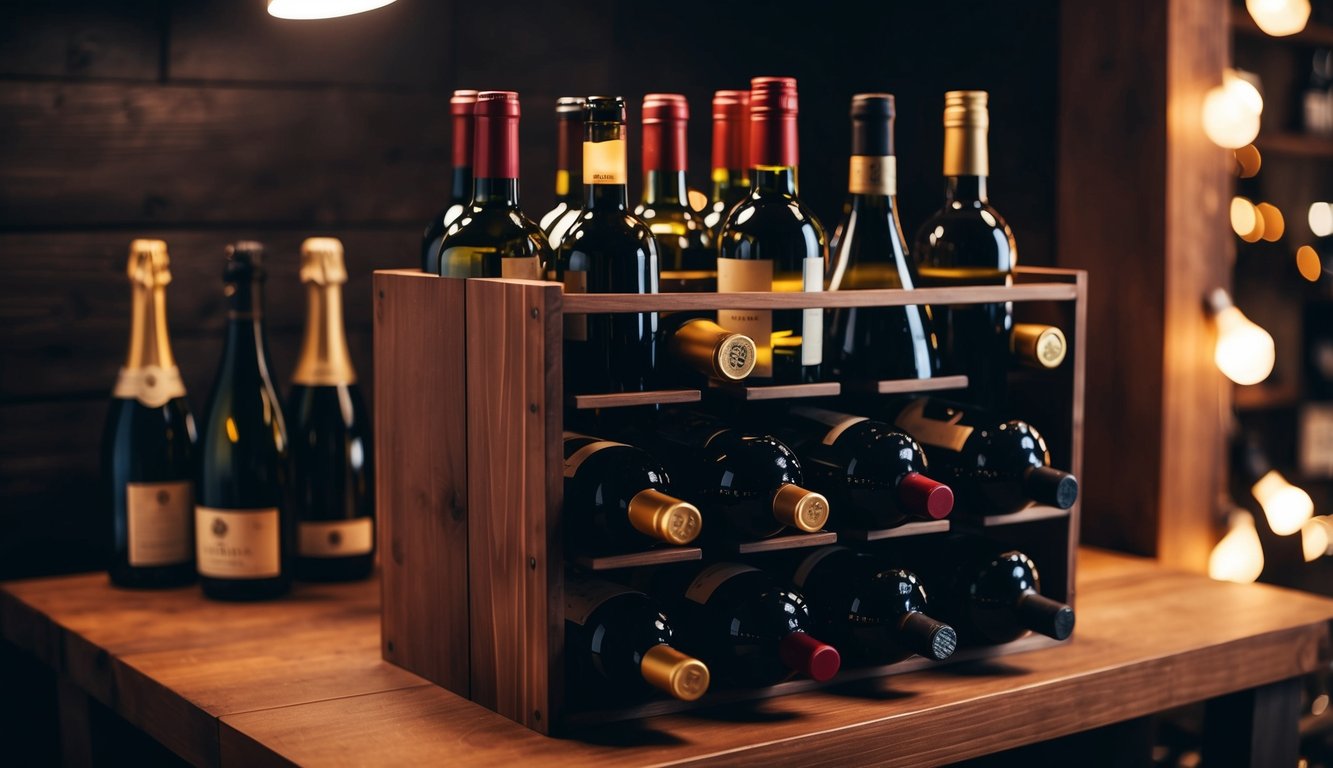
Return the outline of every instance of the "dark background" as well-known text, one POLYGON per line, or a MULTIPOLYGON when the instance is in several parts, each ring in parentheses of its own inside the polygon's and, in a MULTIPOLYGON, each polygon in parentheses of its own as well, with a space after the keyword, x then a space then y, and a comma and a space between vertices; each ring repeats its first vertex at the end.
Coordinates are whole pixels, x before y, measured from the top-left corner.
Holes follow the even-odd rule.
POLYGON ((338 20, 294 22, 270 18, 261 1, 0 2, 0 579, 99 567, 106 514, 99 483, 100 438, 110 389, 127 346, 129 290, 124 273, 127 244, 135 236, 165 238, 172 256, 169 314, 174 347, 196 414, 203 409, 220 349, 222 247, 235 238, 258 238, 270 245, 268 311, 272 353, 284 388, 298 348, 304 309, 296 271, 299 240, 315 234, 341 237, 348 256, 347 324, 362 385, 371 382, 370 270, 416 265, 419 231, 446 199, 449 182, 448 93, 455 87, 519 90, 523 98, 522 157, 526 210, 535 218, 552 204, 554 99, 563 94, 619 93, 631 102, 631 197, 638 197, 638 107, 646 91, 680 91, 691 99, 690 184, 708 190, 711 93, 714 89, 745 87, 751 75, 789 75, 800 78, 802 193, 832 229, 845 189, 849 98, 858 91, 888 91, 897 95, 901 211, 908 235, 940 203, 941 94, 952 87, 991 90, 992 194, 1016 232, 1023 264, 1052 264, 1058 27, 1057 2, 823 2, 522 3, 403 0, 375 12, 338 20))

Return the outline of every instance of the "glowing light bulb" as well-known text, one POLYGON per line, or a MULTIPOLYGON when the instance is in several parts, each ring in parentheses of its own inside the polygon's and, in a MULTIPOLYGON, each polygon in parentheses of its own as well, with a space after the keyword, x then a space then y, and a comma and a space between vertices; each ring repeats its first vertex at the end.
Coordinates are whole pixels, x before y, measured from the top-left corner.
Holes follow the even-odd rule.
POLYGON ((1214 361, 1223 374, 1237 384, 1248 385, 1256 384, 1266 379, 1271 372, 1275 363, 1275 345, 1270 334, 1247 318, 1232 302, 1225 290, 1217 289, 1209 297, 1208 302, 1217 326, 1217 340, 1214 355, 1214 361))
POLYGON ((1204 99, 1202 117, 1205 134, 1217 145, 1230 149, 1239 149, 1253 142, 1259 131, 1263 102, 1262 97, 1254 83, 1250 79, 1254 75, 1246 75, 1234 70, 1228 69, 1223 72, 1223 83, 1210 89, 1204 99))
POLYGON ((1285 230, 1285 222, 1280 209, 1270 203, 1262 202, 1256 206, 1256 210, 1263 222, 1263 230, 1260 237, 1269 242, 1276 242, 1281 238, 1285 230))
POLYGON ((1264 564, 1263 550, 1254 521, 1250 514, 1242 510, 1236 510, 1231 515, 1227 532, 1210 553, 1208 569, 1209 576, 1214 579, 1242 583, 1255 582, 1262 572, 1264 564))
POLYGON ((1323 274, 1322 260, 1315 249, 1309 245, 1301 245, 1296 255, 1298 270, 1303 278, 1310 282, 1317 282, 1323 274))
POLYGON ((1230 219, 1233 230, 1237 235, 1247 242, 1256 242, 1263 236, 1265 221, 1258 207, 1245 197, 1237 196, 1232 199, 1230 210, 1230 219))
POLYGON ((293 20, 306 20, 332 18, 350 15, 372 10, 391 4, 395 0, 270 0, 268 4, 268 14, 278 18, 293 20))
POLYGON ((1246 0, 1247 10, 1259 28, 1269 35, 1280 37, 1294 34, 1302 31, 1305 27, 1311 12, 1310 0, 1246 0))
POLYGON ((1301 528, 1301 536, 1303 556, 1306 562, 1310 562, 1328 554, 1332 524, 1326 516, 1316 516, 1307 521, 1301 528))
POLYGON ((1314 507, 1312 499, 1304 490, 1292 485, 1277 470, 1270 470, 1252 486, 1251 491, 1263 509, 1270 527, 1275 534, 1282 536, 1289 535, 1301 530, 1303 525, 1313 516, 1314 507))
POLYGON ((1313 234, 1319 237, 1323 237, 1333 233, 1333 206, 1326 202, 1313 202, 1308 211, 1308 223, 1313 234))

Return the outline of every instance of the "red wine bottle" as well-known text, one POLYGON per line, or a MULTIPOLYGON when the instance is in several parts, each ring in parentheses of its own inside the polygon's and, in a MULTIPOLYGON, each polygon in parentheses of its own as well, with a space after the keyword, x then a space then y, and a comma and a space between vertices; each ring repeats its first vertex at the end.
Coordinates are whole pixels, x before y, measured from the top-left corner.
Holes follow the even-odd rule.
POLYGON ((473 148, 473 110, 478 92, 474 90, 455 90, 450 100, 450 109, 452 117, 452 180, 449 204, 428 223, 422 240, 422 271, 431 274, 439 274, 439 243, 448 229, 461 215, 471 197, 473 182, 472 152, 473 148))
POLYGON ((1031 424, 1017 419, 1004 420, 977 407, 934 398, 911 399, 896 415, 893 423, 917 439, 924 447, 935 474, 948 481, 962 507, 970 514, 1002 514, 1017 511, 1034 502, 1063 509, 1069 509, 1078 498, 1078 481, 1072 474, 1050 467, 1050 456, 1045 440, 1031 424))
POLYGON ((715 241, 729 212, 748 195, 750 188, 749 169, 749 144, 750 138, 749 115, 750 92, 746 90, 719 90, 713 96, 712 173, 712 191, 708 207, 705 212, 704 221, 715 241))
POLYGON ((687 160, 686 132, 689 116, 688 102, 682 94, 649 94, 644 97, 642 113, 643 131, 642 148, 643 198, 633 212, 648 224, 658 243, 660 264, 660 284, 664 291, 683 290, 715 290, 717 253, 712 238, 700 215, 690 208, 686 182, 687 160))
POLYGON ((564 517, 574 549, 583 552, 620 551, 645 547, 657 542, 679 545, 688 544, 699 535, 702 525, 701 515, 696 507, 671 495, 670 480, 664 468, 646 452, 633 446, 570 432, 564 432, 564 517))
POLYGON ((667 607, 682 650, 702 660, 714 675, 735 685, 764 686, 776 684, 797 673, 822 682, 835 677, 841 663, 838 650, 810 635, 815 623, 803 595, 778 583, 771 575, 747 565, 723 562, 705 566, 683 566, 664 569, 653 575, 651 593, 667 607))
POLYGON ((558 249, 564 235, 577 217, 584 203, 582 171, 583 115, 585 98, 581 97, 559 97, 556 104, 557 131, 556 158, 557 169, 555 187, 556 205, 540 218, 539 224, 553 249, 558 249))
POLYGON ((710 671, 706 664, 673 648, 673 627, 651 598, 641 592, 605 581, 569 574, 565 578, 565 653, 571 681, 597 681, 600 692, 631 696, 643 693, 649 685, 679 700, 695 701, 706 693, 710 682, 710 671))
POLYGON ((957 635, 953 628, 926 615, 927 595, 921 581, 911 572, 886 565, 874 556, 838 546, 820 548, 801 557, 794 566, 792 582, 809 600, 820 633, 850 657, 867 664, 890 664, 915 655, 934 660, 943 660, 951 656, 957 645, 957 635))

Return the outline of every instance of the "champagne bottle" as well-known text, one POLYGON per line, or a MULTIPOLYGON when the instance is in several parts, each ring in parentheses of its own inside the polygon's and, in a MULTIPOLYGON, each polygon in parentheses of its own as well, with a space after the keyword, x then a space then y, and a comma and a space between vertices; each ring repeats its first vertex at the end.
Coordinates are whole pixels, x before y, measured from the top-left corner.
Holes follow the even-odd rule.
POLYGON ((557 132, 557 167, 555 187, 556 205, 540 218, 539 225, 545 234, 552 249, 557 250, 564 235, 577 217, 583 205, 582 155, 584 98, 580 97, 559 97, 556 104, 557 132))
POLYGON ((713 99, 712 170, 712 190, 709 204, 703 220, 716 241, 729 212, 748 195, 750 190, 749 167, 749 108, 750 92, 746 90, 720 90, 715 92, 713 99))
POLYGON ((455 90, 450 100, 450 108, 452 119, 452 180, 449 204, 429 222, 423 235, 422 250, 422 271, 431 274, 439 274, 439 244, 448 228, 461 216, 469 201, 473 183, 472 153, 473 137, 473 109, 477 96, 477 90, 455 90))
MULTIPOLYGON (((886 289, 913 289, 915 279, 907 254, 896 207, 896 160, 893 141, 894 97, 889 94, 858 94, 851 99, 852 155, 850 163, 849 192, 842 219, 835 232, 829 290, 886 289)), ((928 308, 911 305, 892 307, 840 308, 831 311, 830 355, 836 374, 847 379, 931 379, 939 370, 938 348, 928 308)))
MULTIPOLYGON (((753 291, 822 291, 827 248, 823 226, 797 196, 797 90, 794 78, 762 77, 752 79, 750 106, 750 156, 751 192, 729 212, 719 236, 718 285, 720 292, 753 291)), ((798 383, 818 380, 824 356, 823 310, 751 310, 721 309, 718 313, 718 324, 755 339, 759 356, 753 377, 761 382, 798 383)))
POLYGON ((945 518, 953 508, 953 494, 950 488, 926 475, 926 457, 920 445, 908 435, 882 422, 825 409, 802 405, 791 408, 778 422, 783 425, 777 432, 799 455, 809 485, 826 496, 839 509, 839 527, 856 526, 873 529, 892 527, 914 519, 932 520, 945 518))
POLYGON ((261 599, 286 593, 291 579, 290 558, 295 533, 292 516, 285 497, 289 477, 287 432, 280 401, 272 380, 263 315, 263 247, 259 243, 244 241, 228 246, 224 277, 229 312, 222 358, 205 413, 197 474, 195 520, 197 566, 205 595, 217 599, 261 599))
POLYGON ((600 552, 642 548, 656 542, 680 545, 688 544, 699 535, 703 519, 696 507, 671 495, 670 480, 665 469, 648 453, 636 447, 566 431, 564 435, 564 516, 575 551, 600 552))
POLYGON ((439 275, 449 277, 495 277, 541 279, 552 255, 544 234, 519 208, 519 161, 518 142, 520 107, 518 94, 511 91, 483 91, 477 95, 474 110, 475 124, 473 158, 475 175, 471 200, 462 215, 449 227, 440 244, 439 275))
POLYGON ((173 355, 167 328, 165 288, 171 281, 167 248, 163 241, 138 239, 130 243, 128 273, 132 289, 131 329, 128 356, 117 378, 104 431, 102 452, 103 472, 111 503, 112 556, 108 573, 113 584, 130 587, 163 587, 188 583, 195 578, 193 540, 192 485, 195 427, 182 380, 173 355))
POLYGON ((1050 467, 1050 456, 1045 440, 1031 424, 1017 419, 1004 420, 979 408, 939 399, 922 397, 912 400, 896 414, 895 424, 922 443, 936 474, 948 481, 963 508, 974 514, 1015 512, 1033 502, 1063 509, 1069 509, 1077 499, 1078 481, 1072 474, 1050 467))
POLYGON ((597 680, 604 692, 633 695, 651 686, 679 700, 694 701, 706 694, 710 681, 710 670, 704 663, 673 648, 673 628, 652 599, 641 592, 601 580, 567 574, 565 581, 565 652, 571 680, 597 680))
POLYGON ((368 577, 373 566, 374 534, 374 498, 369 421, 346 342, 342 306, 342 286, 347 280, 342 243, 334 238, 309 238, 302 243, 300 279, 307 287, 307 316, 303 343, 289 393, 287 414, 291 420, 293 511, 298 531, 295 573, 298 578, 316 580, 348 580, 368 577))
POLYGON ((850 657, 869 664, 891 664, 916 654, 931 660, 942 660, 951 656, 957 645, 957 634, 952 627, 926 615, 927 595, 920 579, 909 571, 887 566, 874 556, 838 546, 819 548, 801 557, 794 568, 792 582, 809 600, 820 633, 850 657))
POLYGON ((659 246, 660 284, 664 290, 714 290, 716 282, 716 254, 711 236, 700 215, 690 208, 686 181, 687 159, 686 131, 689 117, 688 103, 682 94, 647 94, 643 103, 643 139, 642 143, 643 199, 633 212, 647 223, 659 246))
POLYGON ((747 565, 723 562, 705 566, 687 565, 664 568, 652 576, 650 594, 662 601, 673 621, 677 643, 683 651, 702 660, 714 675, 736 685, 766 686, 776 684, 798 673, 821 682, 834 678, 842 662, 837 649, 811 636, 815 623, 805 598, 796 590, 780 585, 771 575, 747 565))
MULTIPOLYGON (((754 341, 745 335, 732 332, 720 326, 709 317, 687 312, 677 312, 663 317, 661 321, 669 355, 678 366, 691 369, 694 380, 700 377, 725 381, 740 381, 749 376, 755 367, 757 347, 754 341)), ((675 378, 689 381, 691 375, 682 375, 677 369, 675 378)))
MULTIPOLYGON (((952 91, 945 94, 944 123, 944 175, 946 179, 946 204, 923 224, 917 235, 914 251, 922 286, 1011 285, 1017 260, 1015 237, 1001 215, 988 201, 988 97, 986 91, 952 91)), ((1011 302, 941 308, 936 317, 936 332, 942 336, 949 369, 969 376, 968 400, 990 408, 1002 407, 1005 401, 1009 335, 1013 326, 1011 302)))
MULTIPOLYGON (((585 135, 583 154, 585 205, 561 243, 557 258, 556 278, 568 293, 658 293, 658 245, 646 223, 628 210, 626 186, 626 146, 625 103, 621 97, 594 96, 587 100, 584 113, 585 135)), ((648 389, 658 363, 658 317, 656 313, 621 313, 609 315, 565 315, 565 368, 569 392, 638 391, 648 389)))

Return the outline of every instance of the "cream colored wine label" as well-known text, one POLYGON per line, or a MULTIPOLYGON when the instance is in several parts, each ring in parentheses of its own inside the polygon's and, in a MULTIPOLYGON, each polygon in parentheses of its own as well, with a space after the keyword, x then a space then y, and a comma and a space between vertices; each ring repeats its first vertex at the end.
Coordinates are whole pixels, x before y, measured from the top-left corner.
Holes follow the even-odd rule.
POLYGON ((156 366, 146 366, 139 369, 121 368, 113 392, 114 397, 124 399, 133 399, 150 408, 157 408, 175 398, 185 396, 186 390, 177 367, 164 368, 156 366))
POLYGON ((304 521, 299 524, 298 553, 302 556, 315 558, 365 555, 371 553, 373 549, 374 526, 372 517, 361 517, 356 519, 328 521, 304 521))
POLYGON ((750 571, 759 570, 751 566, 733 563, 719 563, 704 568, 687 587, 685 597, 690 600, 701 605, 706 603, 716 589, 733 576, 750 571))
POLYGON ((863 156, 853 155, 850 159, 849 184, 849 193, 856 194, 891 196, 896 195, 896 156, 863 156))
POLYGON ((192 508, 192 484, 188 481, 127 484, 128 561, 130 566, 141 567, 173 565, 188 562, 191 556, 192 508))
POLYGON ((534 255, 525 257, 510 257, 501 259, 501 276, 505 278, 541 280, 541 270, 538 258, 534 255))
POLYGON ((607 600, 622 594, 632 594, 635 590, 613 583, 596 579, 571 578, 566 580, 564 587, 565 607, 565 619, 581 626, 585 625, 593 612, 607 600))
MULTIPOLYGON (((564 328, 566 340, 577 341, 587 341, 587 315, 580 314, 564 313, 564 328)), ((586 271, 566 270, 564 274, 563 285, 565 293, 587 293, 587 275, 586 271)))
POLYGON ((570 478, 574 477, 582 463, 595 453, 606 448, 622 446, 625 444, 609 441, 597 441, 582 446, 566 459, 564 463, 564 478, 570 478))
POLYGON ((926 399, 916 399, 900 412, 896 420, 896 425, 924 445, 961 452, 974 427, 959 424, 963 413, 957 412, 948 420, 939 420, 928 417, 924 414, 926 399))
POLYGON ((624 138, 597 142, 585 141, 583 145, 583 159, 584 163, 583 178, 585 184, 627 184, 626 159, 626 143, 624 138))
MULTIPOLYGON (((757 349, 756 364, 752 375, 759 377, 772 377, 772 339, 773 327, 771 310, 736 309, 719 309, 717 315, 718 324, 733 332, 745 335, 754 340, 757 349)), ((718 258, 718 292, 767 292, 773 290, 773 263, 769 260, 718 258)))
POLYGON ((198 506, 195 510, 196 550, 198 572, 205 577, 229 579, 249 579, 272 578, 281 576, 280 539, 280 517, 278 508, 266 508, 246 510, 227 510, 198 506))
MULTIPOLYGON (((824 311, 818 308, 803 310, 801 361, 802 366, 817 365, 822 364, 823 326, 824 311)), ((804 292, 822 292, 823 286, 824 260, 820 257, 814 257, 803 260, 804 292)))

